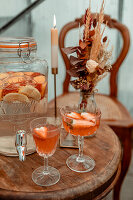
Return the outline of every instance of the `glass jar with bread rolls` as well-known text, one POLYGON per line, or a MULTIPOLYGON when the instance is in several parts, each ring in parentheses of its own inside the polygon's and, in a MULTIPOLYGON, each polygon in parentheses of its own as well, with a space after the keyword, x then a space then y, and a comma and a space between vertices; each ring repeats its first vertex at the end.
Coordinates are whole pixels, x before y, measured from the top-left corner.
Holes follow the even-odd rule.
POLYGON ((20 154, 29 154, 35 151, 35 148, 32 136, 30 134, 29 122, 35 117, 43 116, 47 110, 48 81, 48 66, 46 61, 41 59, 37 57, 37 45, 34 38, 28 38, 0 38, 0 154, 3 154, 7 156, 15 156, 19 155, 20 160, 22 160, 22 156, 20 154), (24 143, 25 147, 24 151, 18 151, 24 143), (23 137, 22 133, 26 133, 25 142, 22 141, 23 137), (18 138, 18 133, 20 134, 18 138))

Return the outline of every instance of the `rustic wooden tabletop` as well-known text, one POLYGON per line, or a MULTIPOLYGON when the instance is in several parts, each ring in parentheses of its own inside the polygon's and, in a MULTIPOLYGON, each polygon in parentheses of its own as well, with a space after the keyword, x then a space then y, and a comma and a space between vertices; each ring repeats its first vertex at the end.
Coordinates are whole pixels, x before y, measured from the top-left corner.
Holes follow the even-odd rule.
POLYGON ((72 199, 98 199, 100 198, 111 190, 117 180, 120 170, 119 166, 121 158, 121 147, 118 139, 114 132, 105 124, 101 123, 100 127, 97 132, 96 136, 89 138, 85 138, 84 149, 84 154, 89 155, 96 161, 96 165, 93 171, 85 173, 77 173, 70 170, 66 165, 66 160, 70 155, 78 152, 78 149, 62 148, 58 147, 54 155, 49 158, 49 165, 53 166, 59 170, 61 176, 60 181, 56 184, 52 186, 48 187, 44 187, 38 186, 33 182, 31 177, 32 173, 35 169, 43 164, 43 158, 36 153, 27 156, 25 162, 20 162, 18 157, 12 157, 0 156, 0 199, 18 199, 28 200, 37 199, 54 200, 61 199, 59 200, 72 199))

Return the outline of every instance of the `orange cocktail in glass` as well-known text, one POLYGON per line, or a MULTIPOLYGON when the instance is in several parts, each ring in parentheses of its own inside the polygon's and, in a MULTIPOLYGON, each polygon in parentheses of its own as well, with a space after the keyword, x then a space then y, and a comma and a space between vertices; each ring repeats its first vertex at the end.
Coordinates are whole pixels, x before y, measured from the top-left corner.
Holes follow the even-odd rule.
POLYGON ((57 126, 49 125, 47 127, 43 126, 45 127, 35 128, 33 130, 33 136, 38 154, 42 156, 45 155, 50 156, 54 153, 56 149, 57 143, 59 136, 59 130, 55 127, 57 126))
POLYGON ((86 136, 91 135, 96 131, 99 126, 99 120, 97 120, 97 118, 95 114, 85 112, 81 113, 72 112, 70 113, 66 113, 64 117, 63 118, 63 123, 65 130, 73 135, 79 136, 78 135, 82 136, 86 136))
POLYGON ((69 168, 74 171, 79 172, 86 172, 90 171, 94 168, 95 164, 95 161, 91 158, 88 156, 83 155, 83 148, 84 140, 84 136, 88 136, 93 135, 94 132, 98 129, 100 121, 101 114, 99 109, 95 109, 97 110, 93 113, 89 112, 89 110, 85 111, 86 112, 81 111, 78 107, 74 106, 72 107, 66 106, 62 108, 61 109, 61 113, 62 117, 63 125, 66 131, 71 134, 74 135, 78 136, 79 154, 77 155, 73 155, 68 158, 66 162, 69 168))
POLYGON ((53 155, 56 149, 57 144, 59 136, 59 132, 61 124, 61 122, 60 118, 48 117, 39 117, 41 118, 37 118, 31 121, 31 125, 30 125, 33 136, 35 143, 37 152, 39 155, 44 157, 44 166, 38 168, 33 172, 32 177, 33 181, 37 184, 43 186, 49 186, 54 184, 58 182, 60 178, 60 174, 59 174, 58 170, 50 166, 48 166, 48 157, 53 155))

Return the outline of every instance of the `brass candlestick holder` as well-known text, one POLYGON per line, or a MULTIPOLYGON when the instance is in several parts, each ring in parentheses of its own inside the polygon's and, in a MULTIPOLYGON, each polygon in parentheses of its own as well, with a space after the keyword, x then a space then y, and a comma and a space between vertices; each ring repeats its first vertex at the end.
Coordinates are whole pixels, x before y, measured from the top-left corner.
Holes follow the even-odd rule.
POLYGON ((54 76, 54 109, 55 119, 57 116, 57 107, 56 94, 56 76, 58 73, 58 68, 52 68, 52 73, 54 76))

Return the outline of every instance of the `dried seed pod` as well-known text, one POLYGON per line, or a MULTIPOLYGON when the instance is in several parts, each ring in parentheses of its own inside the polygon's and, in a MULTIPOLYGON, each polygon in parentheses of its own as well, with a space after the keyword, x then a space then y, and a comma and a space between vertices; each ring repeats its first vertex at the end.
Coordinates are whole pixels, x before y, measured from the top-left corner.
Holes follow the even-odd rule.
POLYGON ((106 35, 103 39, 104 44, 107 40, 107 36, 106 35))
POLYGON ((95 28, 97 26, 97 22, 96 17, 93 21, 93 27, 95 28))
POLYGON ((91 31, 89 31, 89 37, 91 37, 95 35, 95 30, 94 29, 91 31))
POLYGON ((81 41, 80 39, 79 41, 79 47, 80 45, 81 49, 86 49, 84 48, 88 45, 86 43, 81 41))

